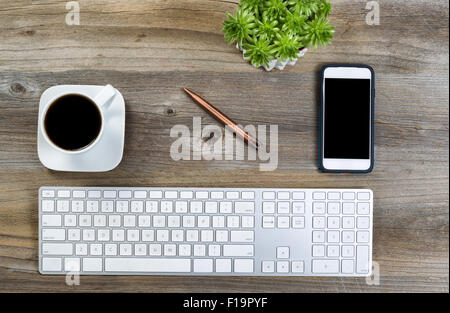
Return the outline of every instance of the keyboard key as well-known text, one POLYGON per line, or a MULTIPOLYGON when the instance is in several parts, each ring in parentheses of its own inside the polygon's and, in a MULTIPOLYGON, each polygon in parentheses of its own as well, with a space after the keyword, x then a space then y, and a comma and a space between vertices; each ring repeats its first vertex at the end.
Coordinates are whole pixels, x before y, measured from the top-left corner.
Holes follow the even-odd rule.
POLYGON ((55 207, 54 205, 54 201, 52 200, 43 200, 42 203, 42 212, 54 212, 55 207))
POLYGON ((83 190, 74 190, 73 193, 73 198, 85 198, 86 196, 86 192, 83 190))
POLYGON ((231 192, 226 192, 226 198, 232 200, 240 199, 239 198, 239 192, 235 191, 229 191, 231 192))
POLYGON ((370 226, 370 221, 369 217, 358 217, 357 220, 357 228, 362 229, 368 229, 370 226))
POLYGON ((305 212, 305 203, 303 202, 293 202, 292 205, 292 213, 295 214, 304 214, 305 212))
POLYGON ((182 218, 183 223, 183 227, 190 228, 195 227, 195 216, 183 216, 183 220, 182 218))
POLYGON ((320 229, 326 228, 325 227, 326 223, 325 221, 325 217, 321 216, 322 217, 313 217, 313 228, 320 229))
POLYGON ((352 202, 346 202, 342 204, 343 212, 343 214, 348 215, 354 215, 355 213, 355 204, 352 202))
POLYGON ((191 272, 191 259, 171 258, 105 258, 105 271, 110 272, 136 272, 134 273, 143 272, 171 272, 175 273, 180 272, 191 272))
POLYGON ((122 190, 120 191, 119 192, 119 198, 123 198, 130 199, 132 196, 132 192, 128 190, 124 191, 122 190))
POLYGON ((69 212, 69 208, 70 204, 68 200, 58 200, 57 203, 57 211, 60 212, 69 212))
POLYGON ((263 192, 263 199, 266 200, 274 200, 275 198, 275 192, 263 192))
POLYGON ((350 216, 344 216, 346 217, 342 217, 342 228, 347 229, 353 229, 355 226, 355 220, 353 216, 349 217, 350 216))
POLYGON ((225 214, 231 213, 233 212, 232 207, 233 209, 233 203, 231 202, 225 201, 227 202, 220 202, 220 213, 225 214))
POLYGON ((338 274, 339 272, 339 260, 313 260, 312 263, 312 272, 318 274, 338 274))
POLYGON ((134 198, 139 199, 143 199, 147 198, 147 192, 145 191, 134 191, 134 198))
POLYGON ((161 199, 163 195, 162 192, 163 191, 150 191, 149 194, 149 198, 154 199, 161 199))
POLYGON ((357 273, 369 273, 369 246, 357 246, 356 257, 357 257, 356 264, 356 269, 357 273))
POLYGON ((354 231, 343 231, 342 234, 342 242, 345 243, 354 243, 355 239, 354 231))
MULTIPOLYGON (((190 203, 190 212, 193 213, 203 213, 203 203, 198 201, 193 201, 191 202, 190 203)), ((231 212, 231 208, 230 206, 230 210, 231 212)))
POLYGON ((216 241, 219 242, 226 242, 228 241, 228 237, 229 231, 225 230, 219 230, 217 231, 216 232, 216 241))
POLYGON ((295 273, 304 273, 304 262, 302 261, 293 261, 292 264, 292 272, 295 273))
POLYGON ((277 220, 277 227, 280 228, 285 229, 289 228, 290 224, 290 219, 287 215, 286 217, 278 217, 277 220))
POLYGON ((326 210, 326 206, 325 202, 314 202, 313 205, 313 214, 325 214, 326 210))
POLYGON ((179 256, 191 256, 191 245, 187 244, 181 244, 183 245, 179 245, 179 256))
POLYGON ((352 192, 344 192, 342 195, 342 199, 345 200, 355 200, 355 194, 352 192))
POLYGON ((263 261, 262 264, 262 272, 265 273, 274 273, 275 262, 273 261, 263 261))
POLYGON ((53 190, 43 189, 41 192, 41 196, 45 198, 51 198, 55 197, 55 191, 53 190))
POLYGON ((235 259, 234 262, 234 272, 239 273, 253 273, 254 271, 254 260, 252 259, 235 259))
POLYGON ((205 256, 206 254, 206 247, 205 245, 201 245, 196 244, 193 248, 193 252, 194 256, 205 256))
POLYGON ((235 202, 235 213, 238 214, 253 214, 255 209, 255 205, 254 202, 235 202))
POLYGON ((42 226, 53 227, 61 226, 62 224, 62 222, 61 215, 42 215, 42 226))
POLYGON ((213 216, 213 227, 216 228, 224 228, 225 226, 225 217, 223 216, 213 216))
POLYGON ((160 211, 161 209, 161 213, 172 213, 173 211, 173 202, 171 201, 161 201, 160 206, 161 206, 160 211))
POLYGON ((289 247, 277 247, 277 258, 280 259, 288 259, 290 256, 290 251, 289 247))
POLYGON ((161 244, 150 244, 149 247, 149 255, 154 256, 161 256, 162 254, 162 249, 161 244))
POLYGON ((327 257, 339 257, 340 253, 340 247, 336 245, 330 245, 328 246, 327 247, 327 257))
POLYGON ((277 261, 277 273, 288 273, 289 271, 289 261, 277 261))
POLYGON ((293 218, 292 216, 292 227, 297 229, 301 229, 305 228, 305 217, 298 217, 294 216, 293 218))
POLYGON ((290 212, 290 203, 288 202, 278 202, 278 206, 277 204, 278 209, 277 210, 278 214, 289 214, 290 212))
POLYGON ((143 201, 131 201, 130 207, 130 211, 133 213, 142 213, 144 210, 144 205, 143 201))
POLYGON ((289 200, 290 198, 290 193, 288 192, 278 192, 277 194, 277 198, 280 200, 289 200))
POLYGON ((105 247, 105 255, 110 256, 116 256, 117 254, 117 245, 115 244, 106 244, 105 247))
POLYGON ((57 197, 60 198, 70 198, 71 194, 70 190, 58 190, 57 193, 57 197))
POLYGON ((213 259, 194 259, 194 269, 193 267, 194 272, 201 273, 209 273, 213 272, 213 259))
POLYGON ((327 242, 330 243, 339 243, 340 239, 340 232, 338 231, 328 231, 327 234, 327 242))
POLYGON ((176 199, 178 196, 178 192, 176 191, 166 191, 164 195, 165 197, 165 199, 176 199))
POLYGON ((132 248, 131 244, 120 244, 119 247, 120 247, 119 252, 120 250, 119 254, 122 256, 131 256, 132 254, 132 248))
POLYGON ((254 192, 242 192, 242 199, 247 200, 252 200, 256 197, 255 196, 254 192))
POLYGON ((292 198, 295 200, 304 200, 305 198, 305 193, 303 192, 293 192, 292 194, 292 198))
POLYGON ((263 223, 262 227, 265 228, 274 228, 275 226, 275 217, 271 216, 264 216, 263 219, 263 223))
POLYGON ((323 231, 313 231, 313 243, 324 243, 325 241, 325 232, 323 231))
POLYGON ((95 200, 91 200, 86 202, 86 211, 89 213, 95 213, 99 211, 99 202, 95 200))
POLYGON ((42 246, 42 253, 45 255, 72 255, 73 251, 72 252, 73 246, 71 243, 43 243, 42 246))
POLYGON ((103 260, 100 258, 84 258, 83 261, 83 271, 90 272, 101 272, 103 268, 102 267, 103 260))
POLYGON ((64 218, 64 226, 69 227, 75 227, 77 224, 77 216, 75 215, 65 215, 64 218))
POLYGON ((64 270, 68 272, 80 272, 80 259, 78 258, 65 258, 64 263, 64 270))
POLYGON ((313 245, 312 256, 315 257, 324 257, 325 255, 325 246, 321 245, 313 245))
POLYGON ((340 214, 340 203, 338 202, 328 202, 328 214, 332 215, 336 215, 340 214))
POLYGON ((227 216, 227 227, 230 228, 238 228, 240 225, 239 220, 239 216, 227 216))
POLYGON ((191 191, 181 191, 180 194, 180 198, 185 199, 192 199, 193 197, 193 192, 191 191))
POLYGON ((218 212, 218 203, 216 202, 205 202, 205 213, 210 214, 214 214, 218 212))
POLYGON ((339 229, 340 225, 340 218, 337 216, 331 216, 333 217, 328 217, 327 223, 327 227, 330 229, 339 229))
POLYGON ((263 202, 263 213, 266 214, 274 214, 275 212, 275 202, 263 202))
POLYGON ((56 272, 62 271, 62 262, 61 258, 42 258, 42 269, 43 271, 56 272))
POLYGON ((220 256, 221 250, 221 249, 220 245, 209 245, 208 248, 208 256, 220 256))
POLYGON ((354 246, 348 246, 344 245, 343 247, 342 245, 342 256, 345 257, 349 257, 353 258, 354 256, 354 246))
POLYGON ((187 213, 188 211, 188 202, 184 201, 179 201, 175 202, 175 212, 178 213, 187 213))
POLYGON ((241 221, 242 219, 241 227, 244 228, 253 228, 254 226, 254 217, 252 216, 242 216, 241 221))
POLYGON ((88 198, 100 198, 101 196, 101 192, 98 190, 89 190, 88 193, 88 198))
POLYGON ((254 246, 252 245, 224 245, 223 248, 223 255, 226 256, 237 256, 237 257, 241 256, 245 256, 249 257, 254 255, 254 246))
POLYGON ((367 231, 358 231, 357 234, 357 242, 360 243, 369 243, 369 232, 367 231))
POLYGON ((219 192, 215 191, 217 192, 211 192, 211 199, 222 199, 224 198, 224 194, 223 192, 219 192))
POLYGON ((340 192, 328 192, 328 200, 340 200, 341 196, 340 192))
POLYGON ((177 251, 176 250, 176 245, 174 244, 165 244, 164 247, 164 256, 175 256, 177 251))
POLYGON ((42 238, 43 240, 52 241, 62 241, 66 239, 65 229, 42 229, 42 238))
POLYGON ((313 195, 313 199, 316 200, 325 200, 326 198, 326 193, 324 192, 314 192, 313 195))
POLYGON ((366 202, 361 202, 357 204, 357 213, 360 215, 366 215, 370 214, 370 203, 366 202))
POLYGON ((353 274, 354 272, 354 261, 352 260, 342 260, 342 273, 347 274, 353 274))
POLYGON ((215 271, 219 273, 230 273, 231 271, 231 259, 217 259, 215 260, 216 264, 215 271))
POLYGON ((76 244, 75 247, 75 254, 79 256, 84 256, 88 254, 88 245, 86 244, 76 244))
POLYGON ((206 191, 198 191, 200 192, 196 192, 195 195, 196 195, 196 199, 208 199, 208 192, 206 191))
POLYGON ((370 193, 368 192, 360 192, 357 194, 358 200, 370 200, 370 193))
POLYGON ((253 242, 254 240, 254 232, 252 231, 231 231, 230 234, 231 234, 231 238, 230 241, 233 242, 253 242))
POLYGON ((103 193, 103 197, 106 198, 116 198, 117 196, 117 192, 115 191, 104 191, 103 193))

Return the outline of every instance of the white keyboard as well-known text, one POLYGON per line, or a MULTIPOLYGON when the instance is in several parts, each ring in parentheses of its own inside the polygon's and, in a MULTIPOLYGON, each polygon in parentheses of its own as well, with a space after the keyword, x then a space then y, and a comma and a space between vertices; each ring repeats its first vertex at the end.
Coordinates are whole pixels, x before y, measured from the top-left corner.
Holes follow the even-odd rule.
POLYGON ((65 187, 42 187, 39 191, 39 271, 43 274, 62 274, 77 272, 81 274, 108 275, 196 275, 239 276, 369 276, 372 269, 372 247, 373 195, 371 190, 355 189, 282 189, 155 188, 65 187))

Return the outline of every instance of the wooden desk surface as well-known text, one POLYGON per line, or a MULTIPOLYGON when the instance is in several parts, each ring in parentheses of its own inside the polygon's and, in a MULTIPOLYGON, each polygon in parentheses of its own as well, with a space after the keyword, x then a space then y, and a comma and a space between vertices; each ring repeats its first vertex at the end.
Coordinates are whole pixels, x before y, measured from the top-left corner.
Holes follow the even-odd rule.
POLYGON ((449 292, 449 278, 449 4, 447 0, 381 0, 381 25, 369 26, 365 24, 366 0, 332 0, 335 8, 331 18, 336 28, 336 35, 332 45, 307 54, 296 66, 269 73, 255 69, 243 62, 237 50, 224 42, 220 27, 226 12, 234 10, 238 1, 202 0, 81 0, 81 26, 65 25, 66 2, 55 0, 1 0, 0 6, 0 292, 88 291, 189 292, 449 292), (367 285, 364 279, 277 278, 133 277, 82 277, 80 287, 66 287, 64 278, 38 275, 38 188, 43 185, 281 187, 365 187, 373 189, 375 196, 374 221, 374 260, 380 265, 381 277, 380 286, 367 285), (43 167, 38 160, 36 142, 37 117, 39 97, 46 88, 59 84, 104 84, 111 83, 122 92, 126 100, 126 145, 122 164, 112 172, 91 174, 52 172, 43 167), (372 64, 377 73, 376 126, 376 168, 372 175, 330 175, 317 171, 317 108, 318 68, 328 62, 372 64), (272 172, 260 172, 255 161, 172 161, 168 152, 174 139, 169 137, 170 128, 177 124, 191 125, 193 116, 201 117, 204 125, 217 123, 182 93, 181 87, 188 87, 202 95, 242 124, 279 124, 279 168, 272 172))

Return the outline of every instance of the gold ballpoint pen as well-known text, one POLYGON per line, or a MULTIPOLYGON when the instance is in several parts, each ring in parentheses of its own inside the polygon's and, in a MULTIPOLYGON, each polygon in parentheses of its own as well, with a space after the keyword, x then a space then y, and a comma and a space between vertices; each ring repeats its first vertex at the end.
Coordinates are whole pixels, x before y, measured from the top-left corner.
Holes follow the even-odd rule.
POLYGON ((241 128, 233 121, 224 114, 217 109, 199 96, 193 92, 185 88, 184 87, 184 91, 199 105, 205 110, 209 113, 217 120, 223 124, 229 127, 246 142, 251 145, 257 150, 261 147, 261 143, 257 139, 246 132, 241 128))

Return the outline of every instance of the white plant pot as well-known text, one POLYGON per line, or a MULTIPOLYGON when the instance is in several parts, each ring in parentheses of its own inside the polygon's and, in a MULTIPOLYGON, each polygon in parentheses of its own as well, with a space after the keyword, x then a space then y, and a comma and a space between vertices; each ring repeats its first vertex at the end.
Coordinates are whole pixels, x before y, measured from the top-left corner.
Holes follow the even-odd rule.
MULTIPOLYGON (((301 48, 298 54, 298 58, 284 60, 280 60, 279 58, 271 60, 268 65, 263 65, 263 68, 267 71, 271 71, 275 68, 279 70, 285 70, 283 69, 287 66, 286 65, 294 66, 297 62, 299 58, 303 57, 308 50, 307 48, 301 48)), ((243 58, 246 62, 250 59, 247 57, 245 57, 245 54, 246 50, 242 48, 243 49, 239 48, 239 44, 236 44, 236 49, 242 52, 243 56, 243 58)), ((254 68, 260 68, 258 67, 254 66, 256 67, 254 68)))
POLYGON ((274 59, 268 62, 270 63, 267 65, 264 64, 263 66, 265 70, 270 72, 270 71, 274 69, 278 62, 278 60, 276 59, 274 59))

